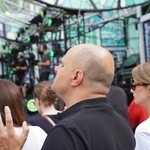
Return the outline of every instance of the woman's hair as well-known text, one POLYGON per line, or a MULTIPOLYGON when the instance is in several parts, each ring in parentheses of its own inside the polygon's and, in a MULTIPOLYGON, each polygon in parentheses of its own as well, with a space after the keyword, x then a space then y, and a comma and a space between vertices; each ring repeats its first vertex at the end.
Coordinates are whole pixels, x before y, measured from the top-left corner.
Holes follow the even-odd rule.
POLYGON ((46 44, 42 44, 43 49, 46 50, 47 50, 47 45, 46 44))
POLYGON ((142 63, 144 64, 140 64, 133 69, 132 71, 132 75, 135 81, 140 82, 138 83, 143 83, 150 84, 150 63, 142 63))
POLYGON ((33 97, 35 98, 38 98, 43 104, 45 106, 49 106, 54 104, 57 98, 57 95, 55 93, 51 88, 51 83, 48 81, 43 81, 39 83, 35 86, 33 93, 33 97))
POLYGON ((0 111, 2 118, 4 124, 6 125, 5 121, 5 117, 4 108, 5 106, 9 106, 9 108, 10 108, 13 120, 14 126, 22 126, 22 122, 26 120, 24 110, 23 104, 23 100, 21 92, 19 88, 11 81, 4 79, 0 79, 0 88, 1 86, 0 91, 0 111))

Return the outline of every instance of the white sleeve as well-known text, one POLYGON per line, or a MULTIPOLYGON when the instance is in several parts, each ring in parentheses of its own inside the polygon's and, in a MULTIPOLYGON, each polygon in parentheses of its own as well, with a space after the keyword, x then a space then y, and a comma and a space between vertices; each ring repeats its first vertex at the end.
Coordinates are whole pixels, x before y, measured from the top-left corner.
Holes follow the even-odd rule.
POLYGON ((41 150, 42 147, 45 140, 47 136, 47 135, 44 130, 39 127, 35 126, 29 126, 29 130, 30 128, 29 133, 27 139, 23 148, 23 150, 41 150))
POLYGON ((150 128, 149 126, 149 131, 148 131, 143 128, 139 128, 135 131, 135 135, 136 145, 135 150, 150 150, 150 128))

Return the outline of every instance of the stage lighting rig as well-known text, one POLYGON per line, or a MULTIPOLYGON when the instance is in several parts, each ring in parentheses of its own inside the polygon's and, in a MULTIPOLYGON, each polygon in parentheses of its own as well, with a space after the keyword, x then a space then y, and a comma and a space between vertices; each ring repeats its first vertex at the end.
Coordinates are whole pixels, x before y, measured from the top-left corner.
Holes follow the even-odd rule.
POLYGON ((38 36, 34 35, 28 35, 25 39, 26 42, 37 43, 39 38, 38 36))

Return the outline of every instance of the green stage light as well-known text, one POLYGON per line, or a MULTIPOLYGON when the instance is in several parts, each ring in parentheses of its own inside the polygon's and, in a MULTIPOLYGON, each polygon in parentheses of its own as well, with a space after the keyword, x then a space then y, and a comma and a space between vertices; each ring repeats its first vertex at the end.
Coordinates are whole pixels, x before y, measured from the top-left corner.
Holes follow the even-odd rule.
POLYGON ((44 17, 44 11, 42 10, 40 10, 40 13, 41 17, 44 17))
POLYGON ((9 70, 9 74, 12 75, 14 74, 14 70, 10 69, 12 70, 9 70))
POLYGON ((23 25, 23 30, 26 31, 26 27, 24 26, 23 25))
POLYGON ((8 49, 8 54, 12 54, 12 49, 8 49))
POLYGON ((27 42, 30 42, 31 41, 31 37, 29 36, 27 36, 26 39, 27 42))
POLYGON ((49 18, 47 22, 48 26, 51 26, 53 22, 52 19, 49 18))
POLYGON ((27 107, 28 111, 32 112, 36 112, 37 111, 37 107, 35 105, 35 100, 34 99, 30 99, 27 103, 27 107))
POLYGON ((49 54, 50 54, 50 57, 54 57, 54 51, 52 49, 49 54))

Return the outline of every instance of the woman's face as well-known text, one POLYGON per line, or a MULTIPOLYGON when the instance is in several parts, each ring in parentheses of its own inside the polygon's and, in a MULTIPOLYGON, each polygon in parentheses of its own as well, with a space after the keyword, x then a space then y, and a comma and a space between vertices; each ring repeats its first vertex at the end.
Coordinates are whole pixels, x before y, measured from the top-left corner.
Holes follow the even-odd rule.
POLYGON ((143 105, 147 103, 147 101, 150 101, 150 85, 146 85, 141 83, 139 83, 135 81, 131 84, 135 85, 134 88, 136 89, 131 89, 131 93, 132 92, 136 103, 138 104, 142 104, 143 105))

